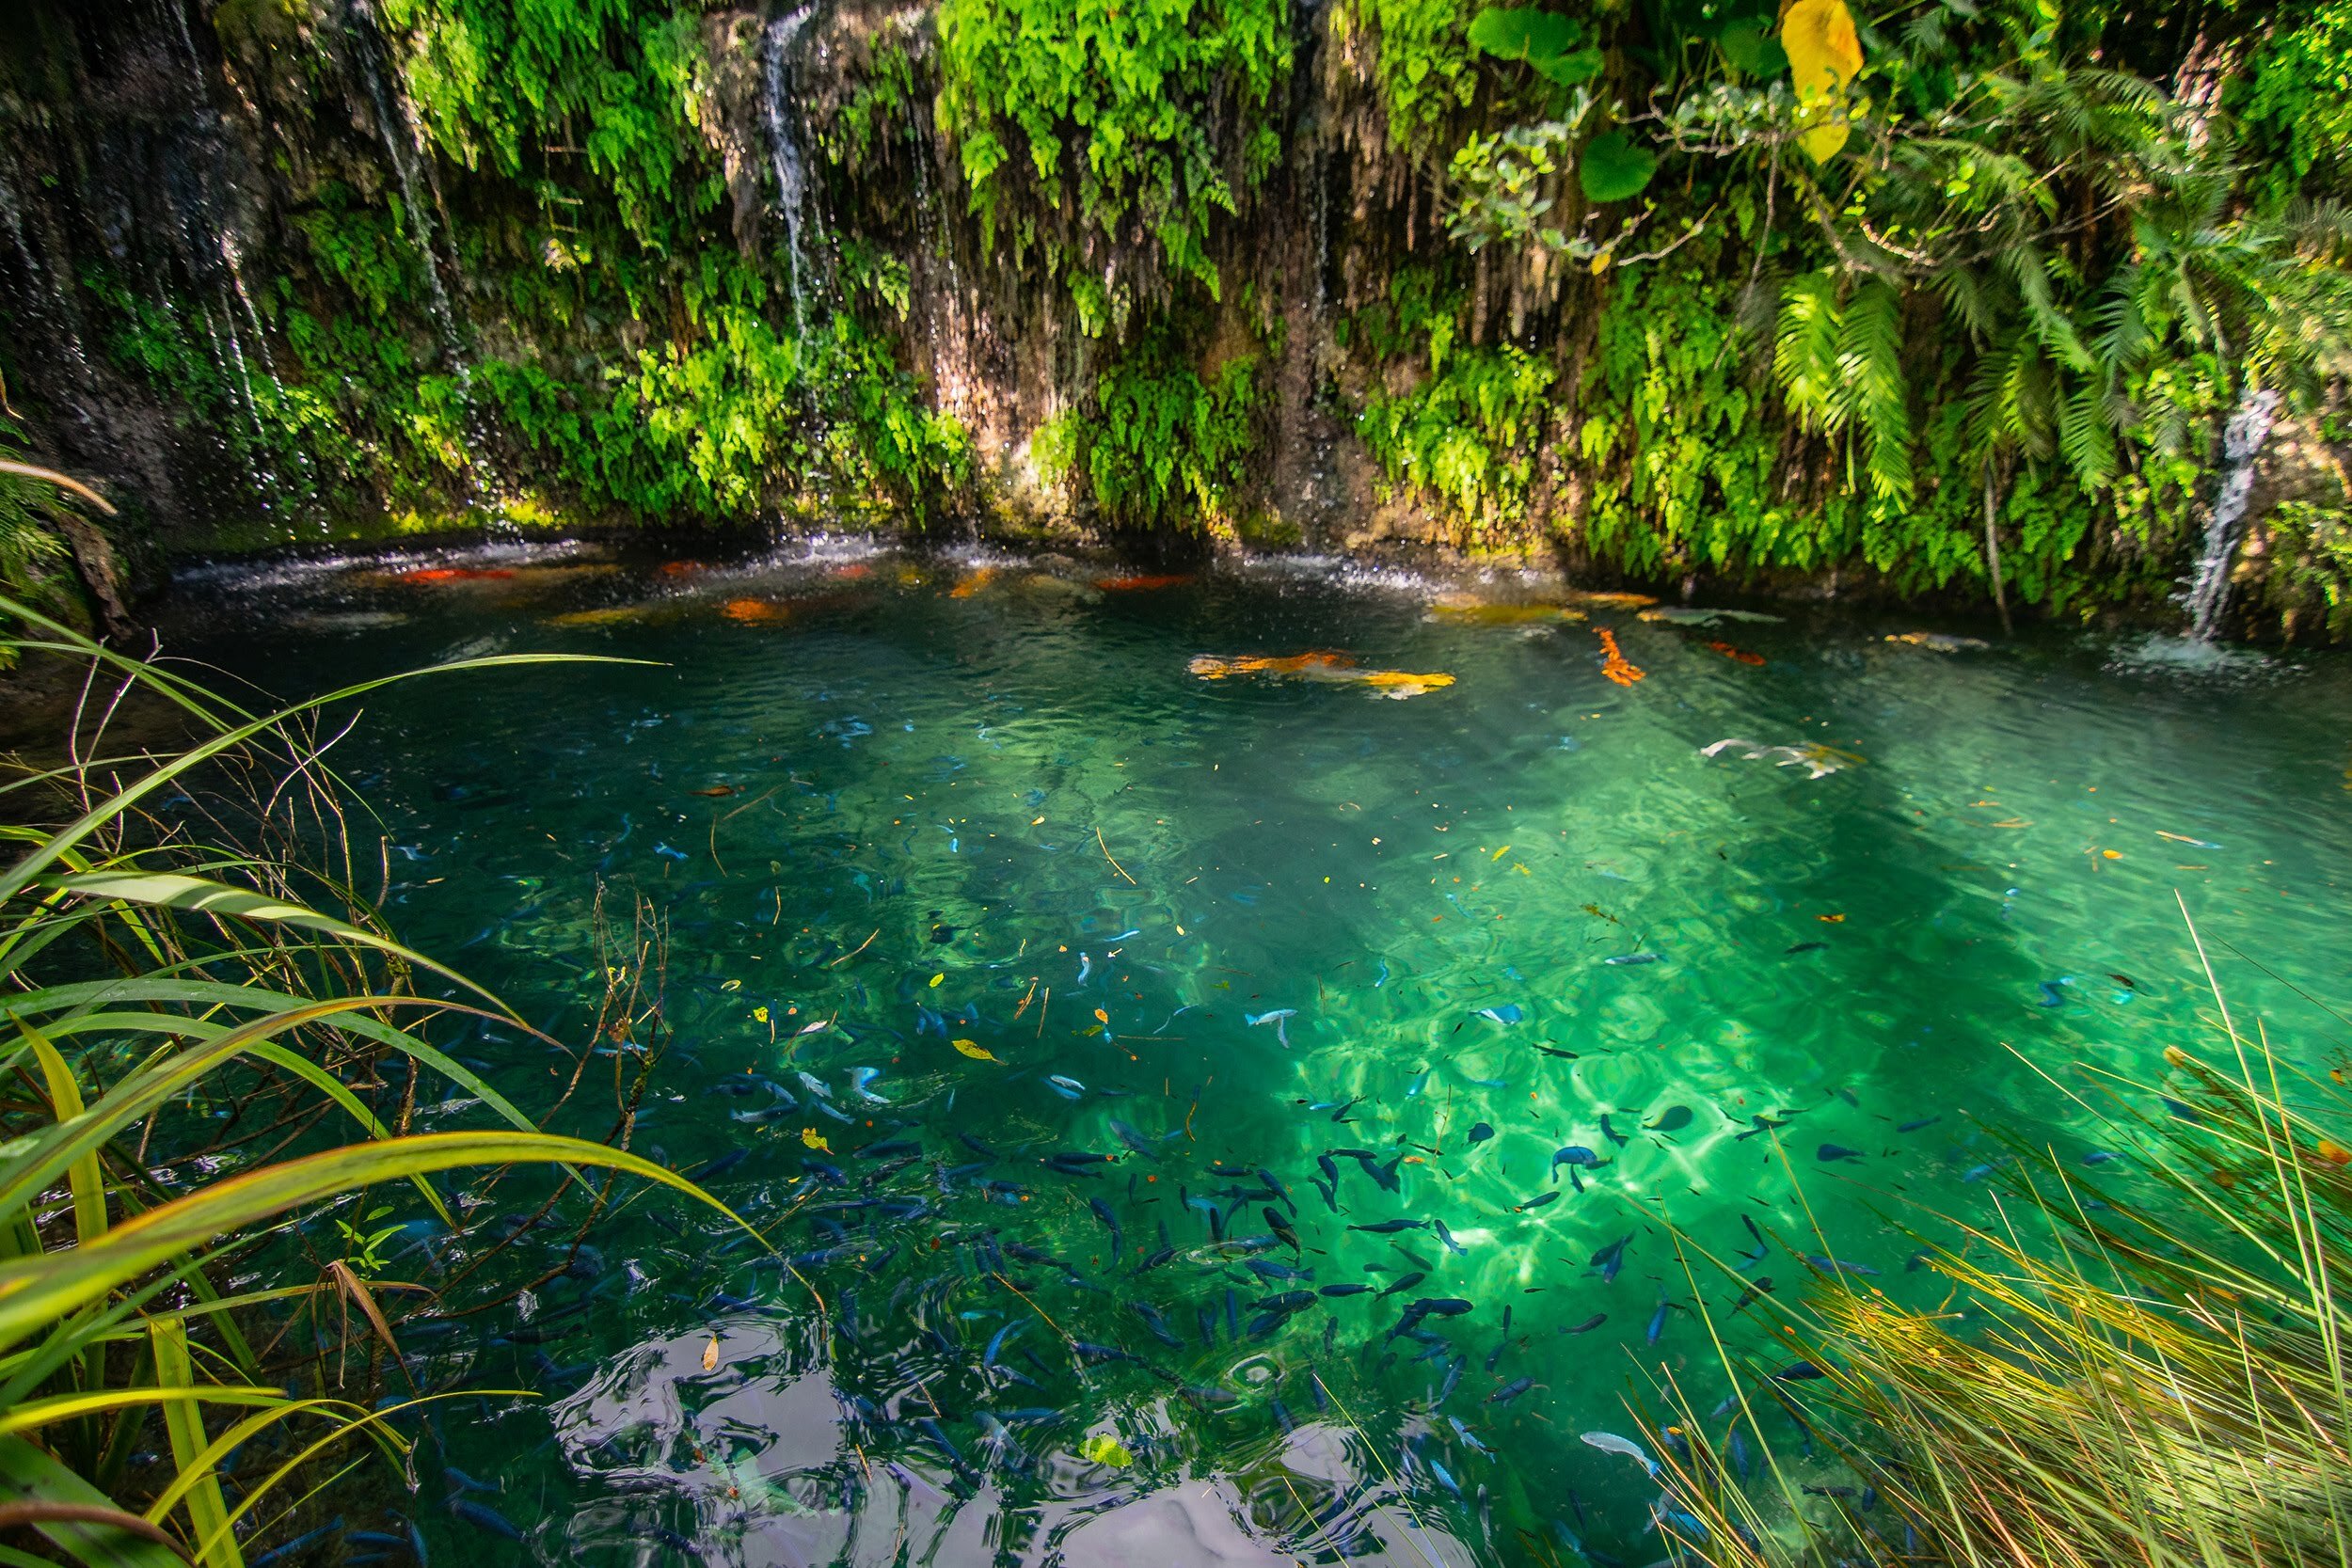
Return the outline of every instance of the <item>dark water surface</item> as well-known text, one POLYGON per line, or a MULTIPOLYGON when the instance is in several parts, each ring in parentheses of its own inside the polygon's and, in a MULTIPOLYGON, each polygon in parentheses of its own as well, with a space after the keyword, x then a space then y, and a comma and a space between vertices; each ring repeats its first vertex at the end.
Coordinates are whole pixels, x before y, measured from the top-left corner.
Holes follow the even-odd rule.
MULTIPOLYGON (((701 1211, 640 1196, 529 1308, 419 1351, 423 1375, 545 1393, 448 1404, 420 1457, 419 1518, 442 1562, 723 1562, 1466 1563, 1658 1559, 1642 1467, 1578 1441, 1596 1429, 1644 1438, 1625 1405, 1669 1368, 1705 1409, 1727 1387, 1662 1221, 1727 1259, 1753 1245, 1741 1220, 1869 1269, 1901 1301, 1935 1299, 1896 1223, 1909 1201, 1982 1217, 1998 1147, 1977 1118, 2087 1153, 2117 1136, 2045 1078, 2086 1061, 2153 1078, 2166 1043, 2210 1048, 2214 1017, 2174 891, 2206 935, 2239 1018, 2262 1016, 2289 1057, 2322 1066, 2351 1029, 2296 992, 2340 998, 2352 666, 2052 634, 1954 652, 1885 639, 1913 626, 1857 617, 1677 626, 1596 605, 1585 623, 1444 613, 1426 584, 1302 565, 1137 586, 835 545, 744 567, 622 566, 566 550, 487 552, 429 562, 455 578, 333 563, 215 574, 184 594, 172 645, 291 695, 446 657, 554 649, 659 661, 461 674, 386 692, 336 756, 386 826, 397 929, 577 1046, 602 991, 593 912, 644 893, 668 922, 667 1044, 635 1146, 684 1167, 738 1154, 709 1185, 794 1256, 806 1289, 701 1211), (1345 650, 1359 667, 1200 679, 1190 658, 1345 650), (469 1493, 523 1536, 447 1512, 444 1464, 500 1491, 469 1493), (1420 1275, 1395 1295, 1322 1296, 1292 1314, 1253 1302, 1420 1275), (1392 1338, 1406 1303, 1458 1297, 1470 1307, 1392 1338), (1419 693, 1346 677, 1372 668, 1454 677, 1419 693), (1645 679, 1605 679, 1601 626, 1645 679), (1319 1153, 1367 1149, 1337 1159, 1336 1213, 1316 1187, 1319 1153), (1303 1250, 1215 1245, 1273 1234, 1274 1209, 1303 1250), (1345 1228, 1392 1218, 1445 1223, 1390 1235, 1345 1228), (1629 1235, 1613 1281, 1588 1260, 1629 1235), (1056 1151, 1120 1156, 1062 1172, 1056 1151), (1553 1166, 1565 1145, 1608 1164, 1553 1166)), ((564 1059, 493 1029, 463 1045, 524 1102, 564 1059)), ((426 1124, 474 1125, 480 1110, 453 1101, 426 1124)), ((1804 1266, 1778 1254, 1760 1268, 1793 1289, 1804 1266)))

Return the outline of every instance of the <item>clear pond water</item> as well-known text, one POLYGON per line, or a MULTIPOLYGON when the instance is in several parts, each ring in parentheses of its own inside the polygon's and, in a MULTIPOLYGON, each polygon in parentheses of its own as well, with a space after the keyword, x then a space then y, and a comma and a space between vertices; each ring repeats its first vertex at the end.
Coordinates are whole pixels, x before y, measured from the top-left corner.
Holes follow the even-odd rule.
MULTIPOLYGON (((2233 1007, 2313 1068, 2337 1059, 2352 698, 2352 666, 2050 633, 1995 648, 1891 641, 1915 622, 1780 610, 1787 619, 1673 625, 1597 603, 1581 620, 1447 608, 1429 584, 1301 562, 1160 582, 838 546, 747 563, 618 562, 569 548, 215 572, 183 594, 171 645, 290 695, 449 657, 552 650, 647 660, 439 676, 377 695, 337 758, 384 828, 389 912, 407 942, 464 969, 576 1049, 602 995, 596 896, 626 936, 639 894, 666 928, 665 1022, 606 1049, 555 1125, 601 1136, 640 1044, 661 1043, 634 1146, 691 1168, 797 1261, 787 1275, 710 1212, 636 1194, 570 1269, 514 1307, 411 1343, 424 1383, 539 1390, 446 1404, 421 1453, 415 1513, 439 1562, 1469 1563, 1652 1561, 1654 1484, 1580 1433, 1629 1434, 1662 1367, 1707 1406, 1725 1388, 1667 1226, 1728 1260, 1768 1233, 1869 1268, 1899 1300, 1935 1299, 1899 1225, 1913 1205, 1982 1215, 1999 1126, 2086 1153, 2120 1136, 2061 1091, 2077 1061, 2153 1078, 2165 1044, 2211 1047, 2215 1018, 2175 893, 2212 946, 2233 1007), (1289 657, 1297 667, 1202 678, 1198 656, 1289 657), (1470 1304, 1392 1334, 1421 1298, 1470 1304), (1452 675, 1452 684, 1368 682, 1364 671, 1452 675), (1642 679, 1611 680, 1601 628, 1642 679), (1591 1261, 1627 1238, 1613 1279, 1591 1261)), ((552 1104, 571 1058, 492 1027, 457 1045, 528 1105, 552 1104)), ((431 1238, 393 1271, 458 1270, 490 1237, 431 1238)), ((502 1259, 542 1273, 565 1246, 530 1232, 502 1259)), ((472 1125, 481 1109, 453 1098, 425 1125, 472 1125)), ((1756 1270, 1794 1288, 1805 1268, 1778 1251, 1756 1270)), ((1750 1314, 1732 1321, 1739 1350, 1769 1358, 1750 1314)), ((1719 1311, 1736 1292, 1702 1268, 1698 1289, 1719 1311)))

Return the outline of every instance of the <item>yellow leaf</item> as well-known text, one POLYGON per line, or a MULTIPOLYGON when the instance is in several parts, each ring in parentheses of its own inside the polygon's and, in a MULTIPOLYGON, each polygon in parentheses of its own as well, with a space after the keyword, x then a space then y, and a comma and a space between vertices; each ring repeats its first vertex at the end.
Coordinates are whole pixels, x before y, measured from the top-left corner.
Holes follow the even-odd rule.
POLYGON ((985 1048, 968 1038, 958 1038, 950 1040, 953 1048, 963 1055, 972 1059, 994 1062, 1000 1061, 985 1048))
POLYGON ((1106 1434, 1098 1433, 1088 1436, 1079 1446, 1079 1454, 1090 1462, 1117 1468, 1129 1467, 1133 1463, 1133 1456, 1116 1438, 1106 1434))
POLYGON ((720 1353, 720 1339, 715 1334, 707 1344, 702 1358, 702 1368, 707 1371, 715 1370, 718 1364, 720 1353))
POLYGON ((1842 150, 1850 137, 1851 128, 1843 119, 1815 125, 1800 134, 1798 140, 1800 145, 1815 163, 1825 163, 1842 150))
POLYGON ((944 973, 934 974, 929 983, 930 987, 937 989, 944 981, 944 973))
POLYGON ((1816 163, 1825 162, 1843 149, 1851 134, 1844 92, 1865 63, 1852 18, 1843 0, 1793 0, 1781 16, 1781 42, 1790 60, 1791 79, 1801 109, 1799 144, 1816 163))
POLYGON ((720 988, 723 992, 729 992, 738 990, 741 988, 742 982, 739 978, 731 978, 723 982, 720 988))
POLYGON ((769 1022, 770 1016, 768 1007, 763 1005, 755 1007, 754 1016, 756 1021, 763 1022, 769 1022))
POLYGON ((804 1127, 801 1133, 802 1141, 806 1148, 832 1153, 828 1141, 812 1127, 804 1127))
POLYGON ((1781 42, 1789 58, 1792 83, 1802 100, 1840 95, 1863 66, 1863 57, 1853 20, 1843 0, 1793 0, 1782 21, 1781 42))
POLYGON ((1504 855, 1508 853, 1511 846, 1506 844, 1492 854, 1489 862, 1499 862, 1504 855))

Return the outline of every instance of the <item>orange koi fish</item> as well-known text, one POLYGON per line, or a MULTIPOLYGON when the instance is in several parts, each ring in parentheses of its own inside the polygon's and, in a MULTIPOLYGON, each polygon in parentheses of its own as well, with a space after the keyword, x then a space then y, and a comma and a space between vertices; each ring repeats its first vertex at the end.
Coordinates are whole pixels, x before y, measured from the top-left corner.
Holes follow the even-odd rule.
POLYGON ((1707 643, 1708 649, 1735 661, 1753 666, 1763 666, 1767 661, 1763 656, 1740 649, 1727 642, 1717 641, 1707 643))
POLYGON ((511 579, 516 574, 512 569, 480 568, 415 568, 392 574, 396 580, 421 584, 496 579, 511 579))
POLYGON ((1194 580, 1193 575, 1146 575, 1097 579, 1093 584, 1097 589, 1105 592, 1126 592, 1157 590, 1187 585, 1194 580))
POLYGON ((1597 629, 1605 656, 1602 673, 1611 681, 1623 687, 1628 687, 1646 677, 1645 673, 1625 658, 1611 629, 1605 627, 1597 629))

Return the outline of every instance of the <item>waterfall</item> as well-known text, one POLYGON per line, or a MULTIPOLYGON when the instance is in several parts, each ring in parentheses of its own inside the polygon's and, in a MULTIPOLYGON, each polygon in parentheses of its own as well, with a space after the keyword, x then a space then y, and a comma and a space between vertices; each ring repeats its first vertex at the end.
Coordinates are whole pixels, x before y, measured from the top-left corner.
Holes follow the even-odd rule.
MULTIPOLYGON (((172 201, 178 219, 179 258, 198 293, 206 343, 233 395, 241 391, 245 416, 254 439, 246 471, 265 511, 279 498, 278 479, 265 462, 272 445, 257 396, 253 370, 239 325, 240 304, 265 366, 270 364, 258 316, 243 283, 232 223, 219 220, 223 192, 236 186, 224 151, 224 134, 212 105, 205 59, 196 46, 183 0, 164 0, 178 28, 181 56, 186 68, 191 120, 196 134, 190 138, 192 199, 172 201)), ((273 388, 283 394, 271 367, 273 388)))
POLYGON ((804 223, 816 243, 823 241, 822 217, 810 204, 805 162, 799 140, 797 107, 788 101, 792 86, 792 50, 813 14, 814 5, 806 5, 770 23, 765 39, 763 109, 779 191, 779 203, 786 225, 791 273, 790 285, 796 336, 806 337, 808 298, 817 292, 817 278, 812 275, 810 251, 803 239, 804 223))
POLYGON ((2222 439, 2222 476, 2217 490, 2204 547, 2184 603, 2191 614, 2193 639, 2211 641, 2229 595, 2229 576, 2253 485, 2255 462, 2275 420, 2281 400, 2277 390, 2248 390, 2225 427, 2222 439))
POLYGON ((421 144, 405 94, 393 90, 383 52, 388 45, 369 0, 348 0, 355 54, 364 77, 377 132, 393 165, 403 204, 404 228, 425 275, 428 286, 427 303, 447 363, 456 382, 457 401, 468 436, 467 482, 479 501, 481 485, 486 479, 494 499, 503 487, 474 394, 473 371, 460 320, 441 275, 434 217, 438 194, 425 190, 428 172, 421 167, 421 144))
POLYGON ((403 198, 403 228, 423 269, 428 283, 429 306, 447 358, 462 381, 469 380, 469 368, 455 312, 440 275, 431 206, 421 197, 416 144, 404 102, 397 116, 384 64, 379 55, 382 36, 367 0, 353 0, 355 51, 364 73, 378 135, 392 163, 403 198))

